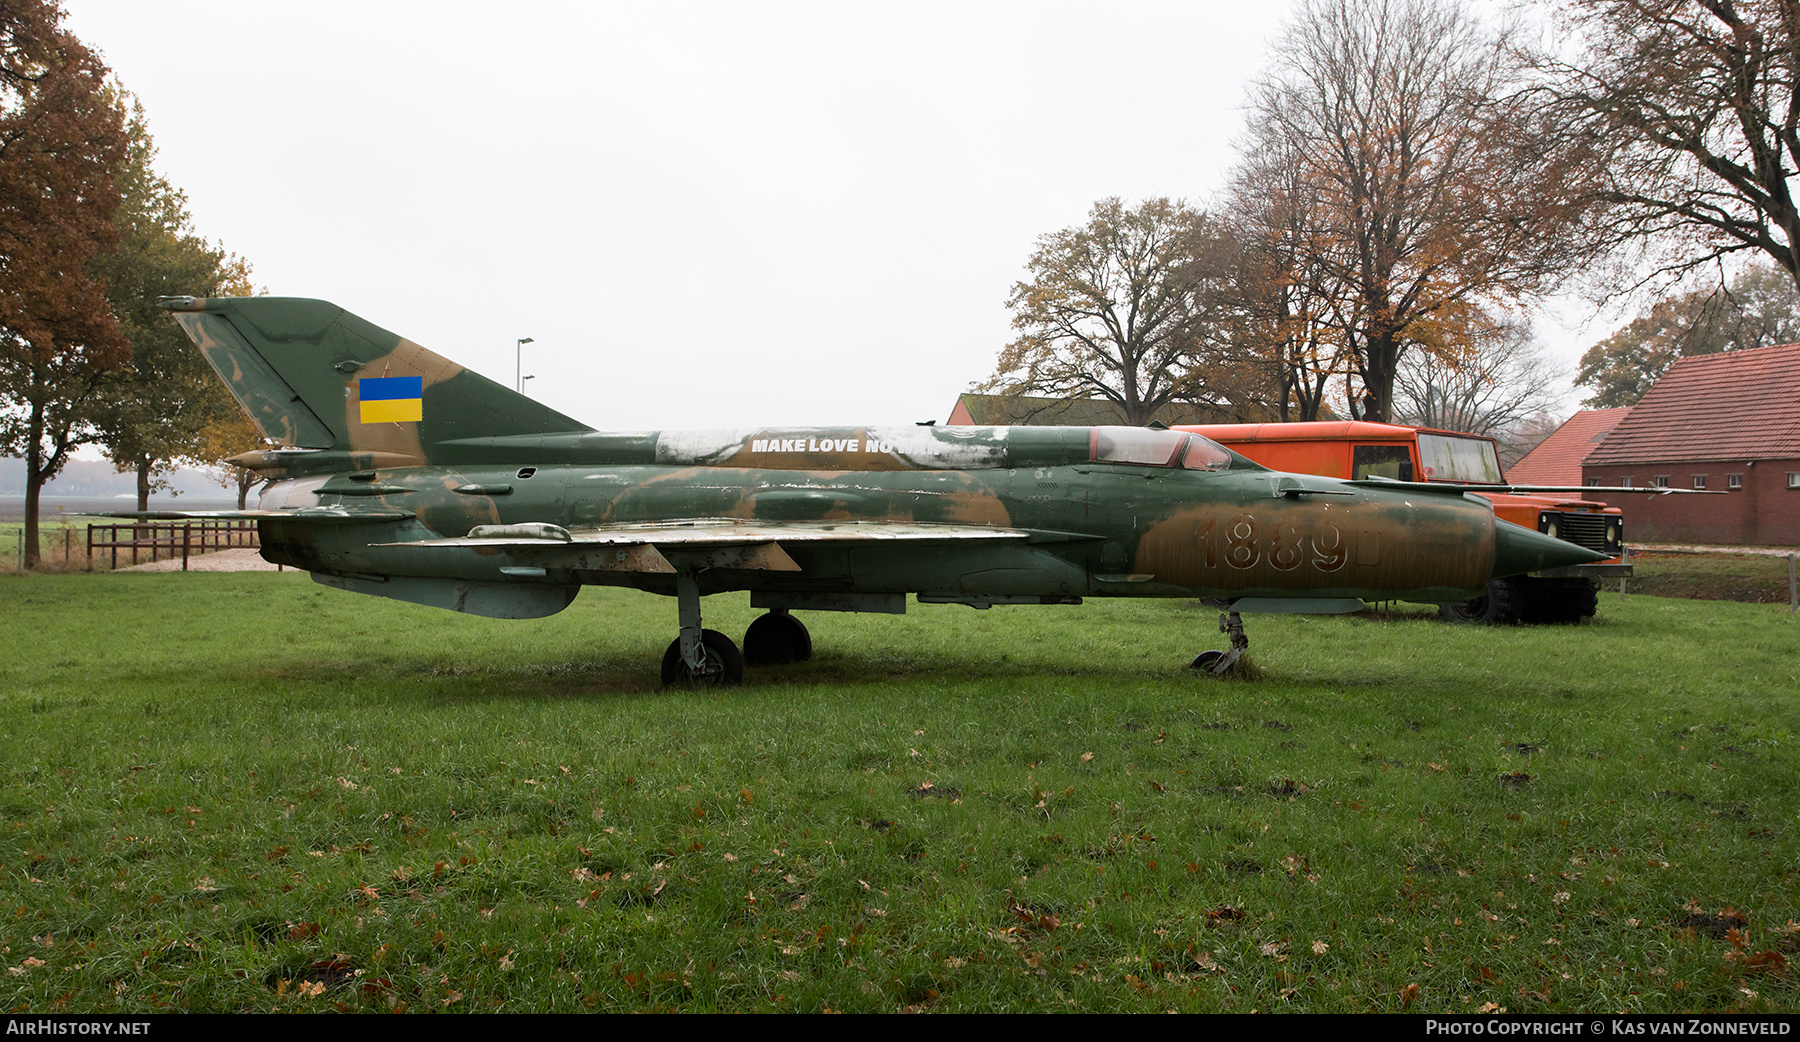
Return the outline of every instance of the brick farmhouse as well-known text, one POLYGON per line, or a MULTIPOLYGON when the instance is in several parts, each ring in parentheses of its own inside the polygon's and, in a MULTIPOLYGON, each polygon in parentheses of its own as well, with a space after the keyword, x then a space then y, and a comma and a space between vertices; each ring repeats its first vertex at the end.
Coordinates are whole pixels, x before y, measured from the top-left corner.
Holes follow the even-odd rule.
POLYGON ((1588 455, 1630 412, 1629 406, 1617 408, 1579 411, 1505 473, 1508 481, 1517 484, 1574 486, 1583 484, 1582 463, 1588 455))
POLYGON ((1614 496, 1606 501, 1623 509, 1628 543, 1689 542, 1784 546, 1800 546, 1800 343, 1678 359, 1634 407, 1585 455, 1580 471, 1586 485, 1652 485, 1720 492, 1725 495, 1614 496))

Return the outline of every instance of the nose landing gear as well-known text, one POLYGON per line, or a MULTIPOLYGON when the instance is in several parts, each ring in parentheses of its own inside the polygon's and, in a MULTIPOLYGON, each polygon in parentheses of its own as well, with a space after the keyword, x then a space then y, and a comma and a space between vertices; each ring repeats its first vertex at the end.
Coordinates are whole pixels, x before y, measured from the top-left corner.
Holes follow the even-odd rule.
POLYGON ((1220 615, 1219 631, 1230 636, 1230 648, 1225 651, 1210 650, 1202 653, 1190 663, 1189 668, 1222 677, 1228 675, 1247 650, 1248 642, 1238 611, 1232 611, 1220 615))

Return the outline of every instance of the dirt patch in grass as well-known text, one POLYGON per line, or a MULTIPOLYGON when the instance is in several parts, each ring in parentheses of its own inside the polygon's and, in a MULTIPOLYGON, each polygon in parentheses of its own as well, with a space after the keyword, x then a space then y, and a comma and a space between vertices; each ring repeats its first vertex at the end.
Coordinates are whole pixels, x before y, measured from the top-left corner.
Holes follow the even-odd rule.
POLYGON ((278 571, 279 566, 264 560, 256 548, 234 548, 203 554, 190 555, 185 570, 180 556, 118 569, 122 572, 213 571, 278 571))
POLYGON ((1728 908, 1715 915, 1697 910, 1675 922, 1674 926, 1679 930, 1691 930, 1710 937, 1724 939, 1731 930, 1742 930, 1748 926, 1747 917, 1733 909, 1728 908))

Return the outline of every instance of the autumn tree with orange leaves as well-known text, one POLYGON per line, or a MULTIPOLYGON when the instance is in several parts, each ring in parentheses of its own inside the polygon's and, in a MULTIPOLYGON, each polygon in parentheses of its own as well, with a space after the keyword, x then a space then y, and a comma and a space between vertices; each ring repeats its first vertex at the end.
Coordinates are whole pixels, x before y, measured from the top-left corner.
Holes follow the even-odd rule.
POLYGON ((1225 281, 1218 299, 1239 364, 1262 375, 1272 408, 1280 422, 1316 420, 1327 414, 1329 398, 1346 373, 1347 357, 1336 325, 1345 296, 1339 274, 1326 262, 1320 232, 1321 190, 1306 178, 1301 164, 1283 150, 1250 157, 1236 169, 1220 218, 1230 249, 1231 278, 1225 281))
POLYGON ((27 567, 39 561, 38 508, 42 487, 61 470, 87 433, 85 410, 106 374, 128 357, 130 347, 109 309, 105 286, 90 273, 95 258, 118 241, 113 219, 120 197, 113 181, 127 147, 122 113, 105 90, 106 67, 62 26, 63 13, 56 4, 29 0, 0 0, 0 450, 23 456, 26 464, 25 553, 27 567))
POLYGON ((1252 164, 1287 163, 1287 169, 1265 169, 1250 182, 1300 187, 1307 205, 1292 215, 1302 226, 1274 222, 1274 232, 1302 253, 1270 267, 1273 293, 1300 288, 1315 296, 1298 328, 1320 322, 1353 382, 1348 404, 1354 417, 1382 421, 1392 414, 1393 385, 1403 354, 1421 349, 1451 360, 1474 352, 1507 311, 1553 289, 1595 249, 1590 229, 1596 210, 1581 144, 1556 135, 1520 90, 1520 73, 1502 34, 1487 32, 1463 7, 1437 0, 1362 3, 1355 0, 1303 0, 1275 47, 1275 63, 1252 87, 1247 148, 1252 164))
POLYGON ((122 200, 114 219, 120 233, 117 247, 98 258, 95 268, 105 279, 114 314, 131 345, 130 358, 105 378, 91 411, 93 439, 120 470, 136 472, 138 511, 148 510, 151 492, 170 487, 167 478, 182 462, 214 467, 222 457, 260 445, 261 438, 253 433, 218 455, 203 433, 210 429, 252 431, 239 407, 198 351, 158 302, 167 295, 224 296, 253 294, 248 263, 194 234, 185 195, 154 170, 156 151, 141 105, 127 94, 129 150, 118 177, 122 200))

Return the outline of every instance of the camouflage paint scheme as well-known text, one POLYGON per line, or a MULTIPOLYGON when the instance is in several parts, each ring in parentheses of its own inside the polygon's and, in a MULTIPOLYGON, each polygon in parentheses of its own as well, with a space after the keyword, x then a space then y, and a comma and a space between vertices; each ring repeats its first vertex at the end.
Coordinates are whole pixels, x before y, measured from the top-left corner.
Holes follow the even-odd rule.
POLYGON ((1362 599, 1444 602, 1475 597, 1494 576, 1595 559, 1586 551, 1495 520, 1486 499, 1273 472, 1193 435, 1126 428, 1040 427, 773 428, 753 431, 601 433, 320 300, 262 298, 179 299, 165 303, 248 412, 279 447, 237 458, 273 480, 256 511, 264 556, 333 586, 486 615, 536 618, 565 608, 584 584, 628 586, 666 594, 752 590, 754 603, 771 608, 904 611, 904 596, 967 603, 1070 603, 1087 596, 1178 596, 1234 601, 1245 610, 1342 610, 1362 599), (421 420, 361 423, 362 379, 420 377, 421 420), (1097 460, 1115 443, 1146 443, 1167 465, 1097 460))

